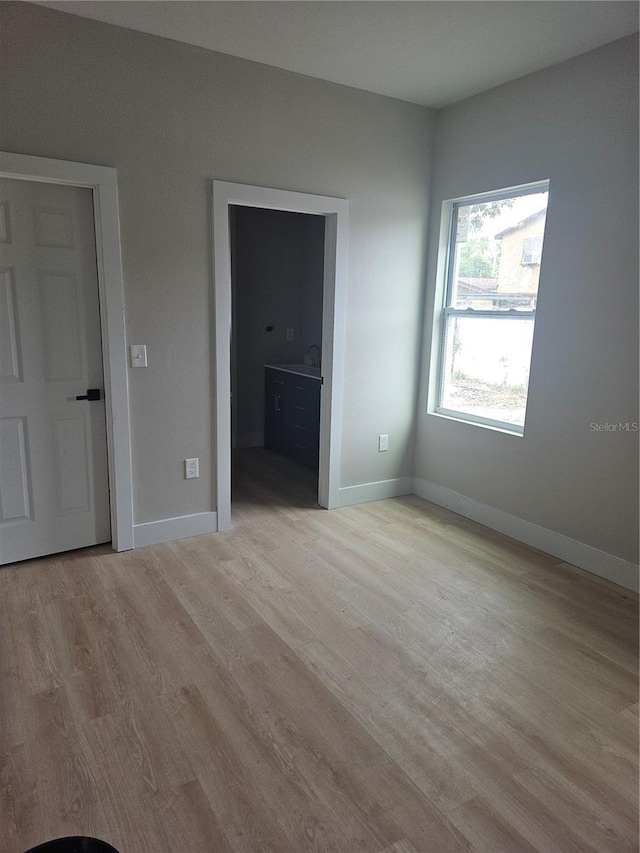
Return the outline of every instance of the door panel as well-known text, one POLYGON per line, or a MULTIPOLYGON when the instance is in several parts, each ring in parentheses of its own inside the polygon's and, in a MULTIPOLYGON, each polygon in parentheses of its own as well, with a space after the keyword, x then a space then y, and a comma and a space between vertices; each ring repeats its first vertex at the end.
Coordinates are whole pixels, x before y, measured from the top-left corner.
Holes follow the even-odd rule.
POLYGON ((31 480, 26 433, 26 417, 1 417, 0 422, 0 478, 1 488, 0 519, 4 522, 23 520, 33 520, 31 505, 31 480))
POLYGON ((12 268, 0 268, 0 379, 6 381, 22 381, 22 375, 19 356, 21 347, 18 337, 18 328, 16 303, 15 282, 12 268))
POLYGON ((77 284, 71 271, 52 272, 48 271, 38 271, 38 287, 40 299, 40 314, 44 352, 45 380, 56 381, 68 379, 81 379, 85 372, 82 356, 80 323, 77 302, 77 284))
POLYGON ((76 397, 86 394, 87 388, 103 388, 101 343, 92 192, 88 189, 2 178, 0 182, 0 564, 110 541, 108 477, 104 402, 77 401, 76 397))
POLYGON ((90 509, 88 481, 88 457, 85 436, 87 431, 85 412, 77 412, 71 415, 53 416, 55 454, 54 458, 57 493, 57 510, 59 514, 86 512, 90 509))

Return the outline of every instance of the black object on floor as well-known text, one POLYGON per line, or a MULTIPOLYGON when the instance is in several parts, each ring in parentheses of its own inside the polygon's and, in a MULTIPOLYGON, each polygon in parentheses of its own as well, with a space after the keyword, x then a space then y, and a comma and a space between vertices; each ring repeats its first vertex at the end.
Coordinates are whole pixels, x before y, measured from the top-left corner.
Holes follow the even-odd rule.
POLYGON ((84 836, 69 837, 61 838, 49 841, 28 850, 24 853, 119 853, 114 847, 107 843, 98 839, 84 836))

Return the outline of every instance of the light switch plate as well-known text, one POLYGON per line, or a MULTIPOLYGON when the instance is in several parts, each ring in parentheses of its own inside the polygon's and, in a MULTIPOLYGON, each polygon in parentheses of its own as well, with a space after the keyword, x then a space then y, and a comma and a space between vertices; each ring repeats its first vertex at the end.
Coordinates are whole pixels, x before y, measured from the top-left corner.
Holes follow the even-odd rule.
POLYGON ((286 331, 286 340, 289 341, 293 341, 294 339, 294 329, 292 328, 287 328, 286 331))
POLYGON ((389 438, 388 434, 380 434, 378 438, 378 448, 379 452, 388 451, 389 447, 389 438))
POLYGON ((130 345, 130 360, 132 368, 136 368, 147 367, 147 356, 146 345, 130 345))

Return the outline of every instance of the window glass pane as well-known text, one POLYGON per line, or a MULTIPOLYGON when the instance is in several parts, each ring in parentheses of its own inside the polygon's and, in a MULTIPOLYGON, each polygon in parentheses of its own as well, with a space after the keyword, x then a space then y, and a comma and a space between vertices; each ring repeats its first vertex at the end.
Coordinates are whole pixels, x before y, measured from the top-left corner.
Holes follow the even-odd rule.
POLYGON ((524 426, 534 324, 534 319, 470 317, 451 316, 447 318, 440 407, 458 412, 518 426, 524 426))
POLYGON ((452 259, 449 305, 459 309, 471 309, 487 311, 521 310, 528 311, 535 310, 537 297, 548 196, 548 192, 539 192, 494 201, 473 203, 456 203, 455 236, 452 259))

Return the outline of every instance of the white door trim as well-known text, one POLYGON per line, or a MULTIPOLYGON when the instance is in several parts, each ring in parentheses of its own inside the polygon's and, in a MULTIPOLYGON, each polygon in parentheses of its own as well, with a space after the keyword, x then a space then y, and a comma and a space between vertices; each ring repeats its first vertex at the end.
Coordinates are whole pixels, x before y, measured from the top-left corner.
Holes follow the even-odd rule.
POLYGON ((0 177, 86 187, 93 191, 98 282, 102 340, 109 475, 112 544, 115 551, 133 549, 133 508, 130 427, 124 315, 124 301, 117 190, 117 173, 115 168, 9 153, 0 151, 0 177))
POLYGON ((322 347, 323 385, 321 399, 321 409, 318 500, 321 506, 331 509, 339 506, 340 456, 342 421, 347 265, 348 216, 349 200, 213 180, 213 224, 215 328, 214 371, 216 387, 216 437, 215 441, 217 516, 219 530, 229 529, 231 525, 231 465, 230 344, 232 313, 231 258, 229 227, 229 205, 236 205, 320 215, 325 217, 324 283, 322 347))

